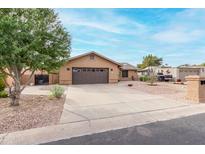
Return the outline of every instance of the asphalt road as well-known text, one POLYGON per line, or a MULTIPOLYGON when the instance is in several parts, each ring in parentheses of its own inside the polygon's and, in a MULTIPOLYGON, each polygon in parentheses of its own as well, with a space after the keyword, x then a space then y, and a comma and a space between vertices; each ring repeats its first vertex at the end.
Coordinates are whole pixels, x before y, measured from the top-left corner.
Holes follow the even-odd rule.
POLYGON ((183 145, 189 145, 205 144, 205 114, 200 114, 196 115, 167 121, 151 123, 149 124, 138 126, 127 128, 111 131, 90 135, 68 139, 61 140, 53 142, 47 143, 45 144, 56 145, 54 144, 61 145, 183 145))

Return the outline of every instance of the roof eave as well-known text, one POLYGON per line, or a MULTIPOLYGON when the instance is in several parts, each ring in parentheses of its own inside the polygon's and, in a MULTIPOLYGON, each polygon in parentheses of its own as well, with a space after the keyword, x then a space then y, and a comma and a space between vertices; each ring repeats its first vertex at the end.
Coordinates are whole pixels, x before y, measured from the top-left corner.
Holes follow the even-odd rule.
POLYGON ((92 54, 94 54, 102 58, 106 59, 106 60, 111 62, 119 66, 121 66, 123 65, 113 60, 102 55, 97 53, 98 52, 92 51, 90 52, 86 53, 70 58, 69 61, 71 61, 82 57, 92 54))

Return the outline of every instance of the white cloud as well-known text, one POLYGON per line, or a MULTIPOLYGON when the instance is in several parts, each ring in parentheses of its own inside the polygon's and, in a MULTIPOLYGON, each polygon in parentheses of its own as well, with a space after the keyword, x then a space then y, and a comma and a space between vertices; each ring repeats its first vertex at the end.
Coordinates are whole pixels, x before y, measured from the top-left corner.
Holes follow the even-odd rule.
POLYGON ((84 14, 81 12, 74 11, 64 12, 59 12, 59 15, 61 20, 65 25, 72 26, 72 25, 77 26, 81 26, 89 28, 93 28, 104 31, 112 33, 121 34, 134 35, 139 32, 143 32, 146 31, 146 26, 130 19, 124 16, 118 15, 114 13, 114 12, 110 10, 105 10, 107 11, 98 11, 95 15, 95 11, 94 10, 92 14, 84 14))
POLYGON ((95 40, 89 41, 91 40, 76 39, 73 39, 73 42, 78 42, 86 44, 94 45, 101 46, 107 45, 107 43, 102 41, 95 40))
POLYGON ((166 63, 178 65, 182 63, 188 63, 203 60, 203 56, 200 55, 205 52, 204 48, 199 47, 204 47, 205 29, 205 9, 192 9, 182 10, 170 13, 169 10, 164 10, 158 13, 157 14, 153 8, 154 13, 142 12, 142 16, 140 13, 134 18, 135 15, 133 10, 132 15, 121 12, 114 11, 111 9, 67 9, 65 10, 58 10, 61 19, 65 27, 71 32, 73 40, 73 54, 79 53, 92 50, 92 49, 101 51, 104 54, 121 61, 140 61, 144 55, 151 53, 164 58, 166 63), (142 17, 146 14, 146 18, 142 17), (187 58, 192 56, 192 59, 187 58), (150 18, 150 21, 146 20, 150 18), (139 20, 136 18, 139 17, 139 20))
POLYGON ((176 15, 169 18, 168 23, 164 24, 163 24, 159 27, 158 31, 154 33, 152 37, 154 40, 163 42, 168 43, 189 43, 195 41, 200 41, 201 38, 204 37, 205 32, 204 28, 205 24, 205 9, 187 9, 176 14, 176 15))
POLYGON ((173 58, 186 56, 188 54, 184 53, 179 53, 181 52, 177 53, 173 53, 167 54, 163 57, 173 58))
POLYGON ((188 31, 173 29, 167 29, 169 30, 162 31, 155 34, 154 34, 152 38, 158 41, 169 43, 188 43, 199 39, 204 35, 204 31, 202 30, 198 30, 188 31))

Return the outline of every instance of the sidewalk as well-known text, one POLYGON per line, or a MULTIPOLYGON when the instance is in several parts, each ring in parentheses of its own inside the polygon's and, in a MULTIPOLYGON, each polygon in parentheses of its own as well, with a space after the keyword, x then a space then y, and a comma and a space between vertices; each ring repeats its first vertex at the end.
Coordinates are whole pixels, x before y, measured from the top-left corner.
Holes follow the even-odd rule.
POLYGON ((142 112, 124 115, 119 117, 118 116, 110 118, 104 118, 93 120, 80 120, 76 122, 69 122, 65 124, 62 124, 51 126, 41 128, 37 128, 28 130, 4 134, 0 134, 0 144, 39 144, 58 140, 62 139, 69 138, 86 135, 112 130, 145 124, 154 122, 158 121, 162 121, 179 118, 197 114, 205 113, 205 104, 194 104, 192 105, 179 107, 177 108, 166 109, 151 111, 142 112))

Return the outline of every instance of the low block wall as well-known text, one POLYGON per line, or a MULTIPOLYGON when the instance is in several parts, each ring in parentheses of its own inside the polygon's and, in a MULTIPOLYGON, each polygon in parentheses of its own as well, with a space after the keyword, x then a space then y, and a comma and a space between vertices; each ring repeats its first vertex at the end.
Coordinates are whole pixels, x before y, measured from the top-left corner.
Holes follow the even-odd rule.
POLYGON ((187 90, 186 99, 191 100, 189 101, 193 101, 197 103, 205 103, 205 77, 201 77, 196 75, 194 76, 188 76, 186 77, 187 85, 187 90))

